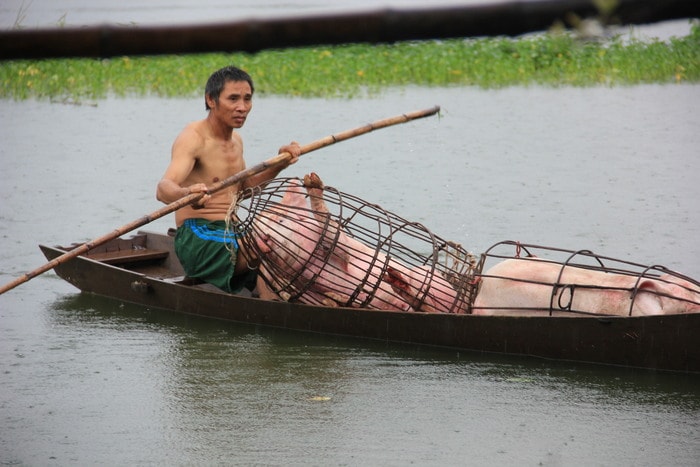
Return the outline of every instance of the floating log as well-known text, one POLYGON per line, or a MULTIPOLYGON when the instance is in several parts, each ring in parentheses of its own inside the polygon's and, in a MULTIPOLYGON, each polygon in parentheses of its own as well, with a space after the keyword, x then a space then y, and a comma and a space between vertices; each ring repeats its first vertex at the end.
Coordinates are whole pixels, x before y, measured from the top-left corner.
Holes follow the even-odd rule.
MULTIPOLYGON (((592 17, 600 14, 591 0, 540 0, 534 1, 515 1, 493 4, 407 10, 391 9, 343 14, 269 19, 253 19, 224 23, 166 26, 120 26, 108 24, 93 26, 44 29, 10 30, 0 32, 0 60, 75 57, 103 58, 127 55, 187 54, 215 52, 256 52, 267 49, 350 43, 389 43, 397 41, 504 35, 513 36, 544 30, 573 14, 579 17, 592 17)), ((612 14, 617 24, 642 24, 674 19, 700 17, 700 3, 696 0, 617 0, 617 5, 612 14)))

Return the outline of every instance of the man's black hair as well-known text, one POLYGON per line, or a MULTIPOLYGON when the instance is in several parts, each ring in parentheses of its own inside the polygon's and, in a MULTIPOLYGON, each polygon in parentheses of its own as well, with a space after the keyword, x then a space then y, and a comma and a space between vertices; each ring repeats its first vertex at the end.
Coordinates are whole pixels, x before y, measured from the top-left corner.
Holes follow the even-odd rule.
POLYGON ((211 110, 206 100, 207 96, 211 98, 218 103, 219 97, 224 87, 226 82, 233 81, 233 82, 244 81, 248 82, 253 93, 254 91, 254 87, 252 79, 248 73, 241 69, 234 66, 227 66, 216 71, 210 76, 206 84, 205 91, 205 106, 206 110, 211 110))

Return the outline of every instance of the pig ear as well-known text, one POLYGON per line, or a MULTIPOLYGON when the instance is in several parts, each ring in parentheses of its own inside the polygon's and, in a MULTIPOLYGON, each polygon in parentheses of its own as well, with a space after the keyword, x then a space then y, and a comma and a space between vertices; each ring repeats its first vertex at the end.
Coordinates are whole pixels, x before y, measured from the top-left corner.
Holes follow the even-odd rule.
POLYGON ((633 315, 646 315, 663 314, 663 305, 661 298, 658 294, 660 291, 656 282, 649 280, 642 280, 639 285, 633 308, 633 315))
POLYGON ((302 207, 307 207, 306 200, 304 190, 302 189, 301 182, 295 179, 291 179, 289 184, 281 201, 281 204, 289 206, 302 207))

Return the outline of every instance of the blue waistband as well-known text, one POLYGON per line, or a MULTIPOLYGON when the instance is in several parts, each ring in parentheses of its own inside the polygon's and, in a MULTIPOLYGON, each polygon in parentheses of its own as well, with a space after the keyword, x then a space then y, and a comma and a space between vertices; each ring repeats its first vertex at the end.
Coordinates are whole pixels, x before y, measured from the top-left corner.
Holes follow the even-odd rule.
POLYGON ((197 219, 191 218, 184 221, 182 227, 185 227, 192 231, 197 237, 203 240, 234 245, 237 250, 238 246, 237 238, 242 235, 226 229, 226 225, 225 221, 211 221, 204 219, 197 219))

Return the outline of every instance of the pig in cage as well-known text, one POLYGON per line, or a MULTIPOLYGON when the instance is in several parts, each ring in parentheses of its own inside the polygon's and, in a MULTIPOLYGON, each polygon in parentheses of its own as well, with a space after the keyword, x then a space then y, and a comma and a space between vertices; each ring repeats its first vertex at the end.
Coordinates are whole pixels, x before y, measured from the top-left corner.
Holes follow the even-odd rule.
POLYGON ((421 224, 406 220, 376 205, 331 187, 325 187, 316 174, 310 174, 303 178, 280 178, 244 191, 231 207, 229 227, 239 238, 242 253, 250 264, 254 264, 267 285, 281 300, 332 307, 347 307, 402 311, 455 313, 469 313, 475 293, 478 259, 458 244, 442 239, 421 224))

